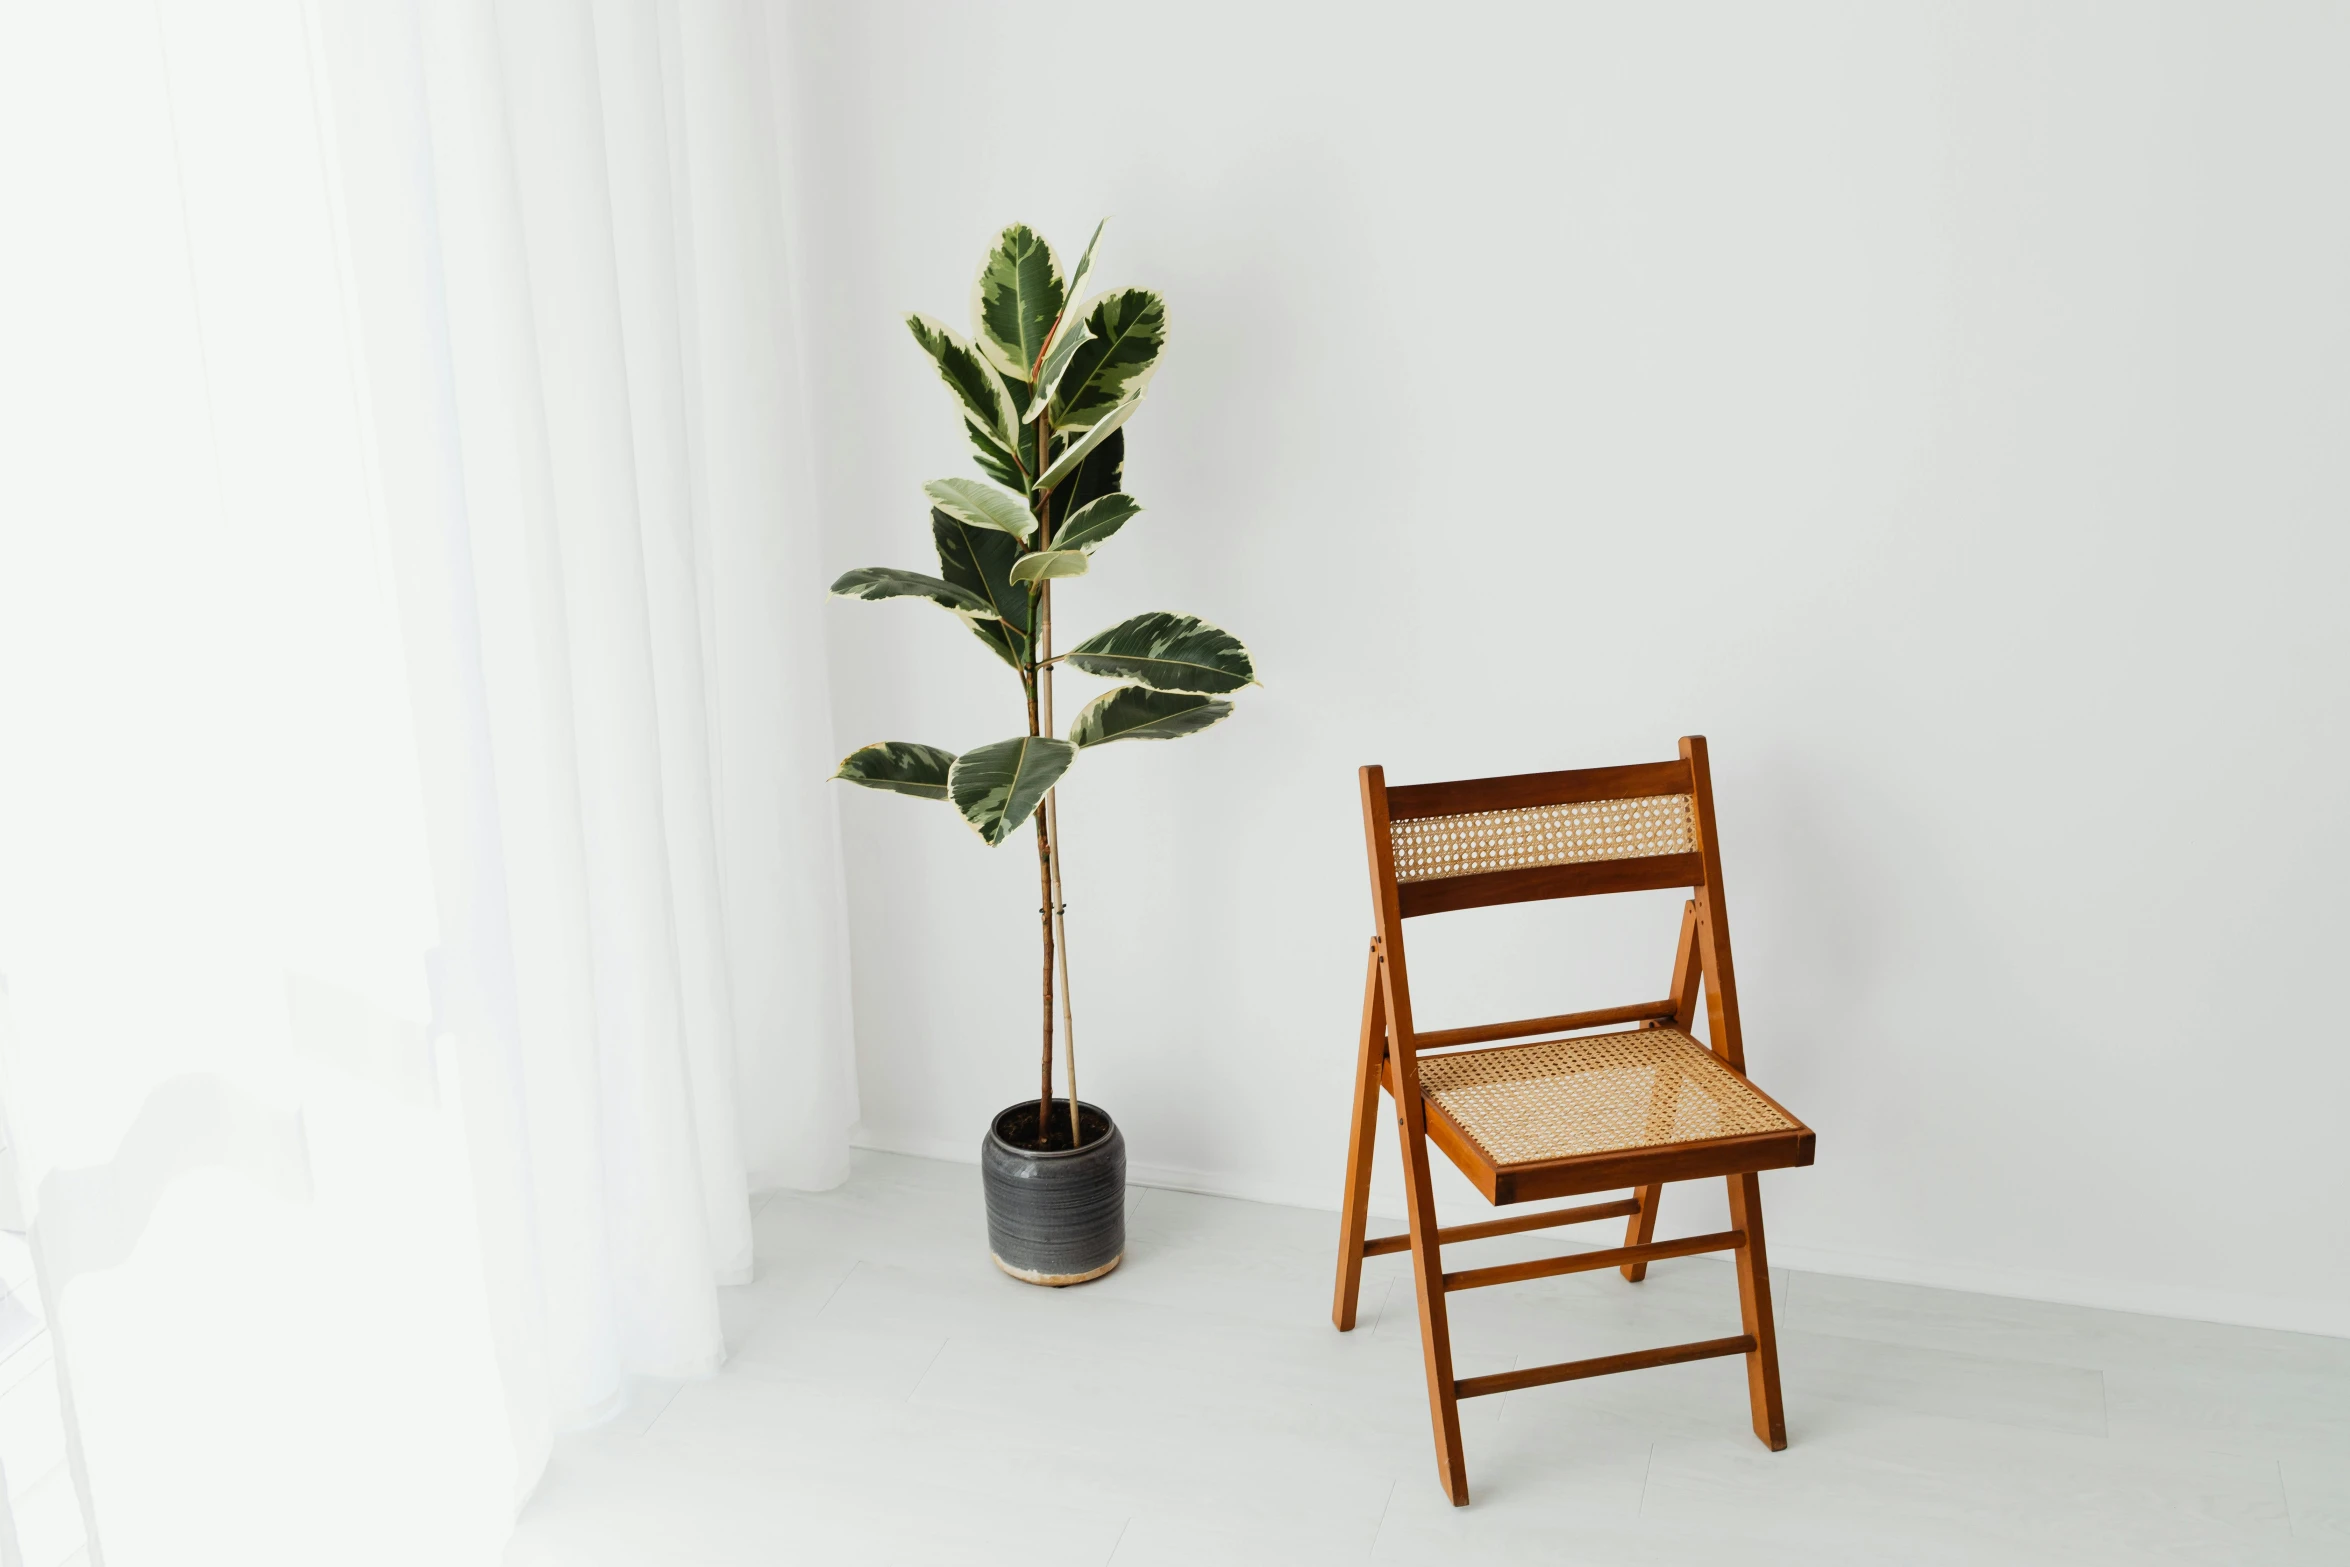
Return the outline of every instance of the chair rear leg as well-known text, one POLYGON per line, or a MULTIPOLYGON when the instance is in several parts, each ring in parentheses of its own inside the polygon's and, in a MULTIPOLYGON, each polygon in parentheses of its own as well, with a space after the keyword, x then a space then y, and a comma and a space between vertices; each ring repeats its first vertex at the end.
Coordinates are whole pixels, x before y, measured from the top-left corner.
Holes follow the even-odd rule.
MULTIPOLYGON (((1675 1002, 1674 1026, 1684 1031, 1693 1026, 1703 971, 1697 948, 1698 925, 1696 901, 1686 900, 1670 980, 1670 996, 1675 1002)), ((1659 1073, 1651 1089, 1650 1132, 1653 1139, 1669 1139, 1678 1103, 1680 1078, 1677 1074, 1659 1073)), ((1659 1183, 1637 1189, 1640 1211, 1628 1220, 1625 1246, 1652 1243, 1663 1184, 1659 1183)), ((1623 1265, 1620 1271, 1627 1281, 1642 1282, 1648 1269, 1645 1262, 1623 1265)))
POLYGON ((1731 1224, 1747 1237, 1735 1255, 1744 1333, 1755 1341, 1755 1348, 1746 1355, 1753 1428, 1759 1439, 1776 1452, 1787 1445, 1758 1175, 1751 1173, 1727 1177, 1731 1224))
POLYGON ((1367 1204, 1374 1159, 1382 1069, 1385 1058, 1385 1014, 1377 940, 1371 943, 1341 1217, 1341 1230, 1332 1319, 1339 1332, 1351 1331, 1355 1327, 1367 1224, 1367 1204))
MULTIPOLYGON (((1636 1188, 1639 1211, 1628 1218, 1624 1246, 1646 1245, 1653 1241, 1663 1183, 1636 1188)), ((1643 1262, 1622 1265, 1619 1271, 1627 1281, 1640 1282, 1645 1278, 1647 1264, 1643 1262)))
POLYGON ((1431 1407, 1432 1427, 1441 1482, 1450 1501, 1458 1507, 1469 1503, 1448 1325, 1437 1220, 1433 1202, 1423 1109, 1416 1096, 1397 1089, 1397 1125, 1403 1152, 1416 1297, 1431 1407))

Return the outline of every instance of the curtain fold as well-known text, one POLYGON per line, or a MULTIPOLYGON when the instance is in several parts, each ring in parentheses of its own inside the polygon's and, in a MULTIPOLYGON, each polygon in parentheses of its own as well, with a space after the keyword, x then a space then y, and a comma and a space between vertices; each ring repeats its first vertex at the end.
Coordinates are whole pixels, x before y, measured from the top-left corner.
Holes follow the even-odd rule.
MULTIPOLYGON (((724 1354, 709 1284, 750 1277, 749 1188, 839 1181, 854 1111, 836 817, 822 783, 833 746, 818 619, 823 584, 805 504, 780 184, 759 14, 742 6, 422 0, 413 13, 470 580, 509 941, 474 961, 511 963, 513 1073, 523 1109, 553 1408, 584 1419, 616 1398, 625 1374, 696 1375, 724 1354)), ((379 53, 329 46, 330 86, 366 102, 379 53)), ((381 26, 381 9, 320 0, 327 37, 381 26)), ((408 138, 395 115, 346 139, 408 138)), ((386 466, 450 455, 386 449, 386 466)), ((361 294, 376 258, 355 255, 361 294)), ((374 183, 344 181, 356 208, 374 183)))
POLYGON ((832 775, 837 761, 826 681, 822 607, 827 586, 809 482, 807 415, 787 250, 778 118, 770 87, 767 9, 738 1, 672 3, 653 8, 677 46, 667 61, 673 148, 684 160, 680 298, 686 302, 687 424, 706 557, 702 579, 707 666, 712 671, 717 803, 740 1075, 738 1114, 753 1189, 822 1189, 848 1176, 846 1128, 857 1119, 843 876, 832 775), (801 519, 795 528, 764 525, 777 514, 801 519))
POLYGON ((817 542, 807 497, 781 158, 758 8, 661 0, 101 0, 8 23, 20 171, 55 233, 112 249, 48 267, 30 360, 62 407, 9 402, 60 454, 11 447, 12 500, 31 471, 53 539, 9 536, 7 573, 69 596, 60 609, 11 593, 11 739, 72 757, 97 701, 117 725, 88 780, 10 782, 0 954, 0 1093, 35 1253, 67 1261, 42 1279, 94 1560, 167 1560, 190 1545, 156 1520, 268 1516, 240 1559, 313 1561, 330 1519, 397 1507, 402 1522, 339 1559, 493 1559, 501 1509, 535 1484, 554 1431, 612 1413, 633 1376, 702 1376, 725 1358, 715 1290, 753 1275, 752 1192, 841 1180, 856 1109, 817 542), (114 146, 121 175, 85 189, 37 175, 21 135, 43 122, 114 146), (88 484, 84 419, 148 460, 88 484), (191 1323, 216 1312, 238 1353, 217 1365, 183 1353, 191 1323), (241 1398, 253 1411, 245 1441, 207 1440, 207 1414, 241 1398), (79 663, 40 682, 41 637, 79 663), (34 58, 66 73, 44 88, 19 67, 34 58))

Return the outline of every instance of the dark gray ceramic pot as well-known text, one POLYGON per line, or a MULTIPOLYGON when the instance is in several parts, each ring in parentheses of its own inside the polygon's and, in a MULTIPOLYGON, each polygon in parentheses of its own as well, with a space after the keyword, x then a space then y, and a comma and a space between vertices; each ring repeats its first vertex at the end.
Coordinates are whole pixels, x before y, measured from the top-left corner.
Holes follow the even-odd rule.
MULTIPOLYGON (((1122 1258, 1124 1243, 1123 1198, 1127 1154, 1122 1133, 1099 1108, 1080 1100, 1080 1120, 1090 1140, 1075 1150, 1039 1150, 1008 1139, 1003 1133, 1015 1123, 1033 1126, 1033 1100, 998 1114, 982 1144, 981 1159, 991 1253, 999 1269, 1027 1282, 1058 1287, 1082 1283, 1109 1273, 1122 1258), (1107 1136, 1093 1135, 1096 1125, 1107 1128, 1107 1136)), ((1066 1099, 1053 1102, 1065 1112, 1066 1099)))

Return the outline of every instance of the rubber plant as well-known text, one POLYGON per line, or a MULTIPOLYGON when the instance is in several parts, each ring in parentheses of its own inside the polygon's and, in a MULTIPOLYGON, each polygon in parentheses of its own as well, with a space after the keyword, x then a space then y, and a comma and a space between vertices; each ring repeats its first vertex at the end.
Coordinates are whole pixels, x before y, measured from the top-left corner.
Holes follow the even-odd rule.
POLYGON ((1054 652, 1055 585, 1088 574, 1095 553, 1136 519, 1143 507, 1123 487, 1125 430, 1158 367, 1167 339, 1167 309, 1159 293, 1137 287, 1090 294, 1101 224, 1066 277, 1047 241, 1023 223, 1005 227, 981 264, 972 294, 973 336, 967 340, 931 317, 909 314, 905 324, 953 396, 981 478, 947 477, 925 484, 938 575, 884 566, 853 569, 833 583, 832 594, 854 599, 924 599, 958 616, 1017 679, 1025 707, 1026 731, 960 752, 903 740, 866 745, 844 758, 835 777, 865 787, 949 803, 990 847, 1032 822, 1039 866, 1043 1013, 1037 1127, 1040 1146, 1051 1120, 1057 955, 1061 1031, 1068 1045, 1070 1145, 1080 1137, 1056 801, 1059 782, 1085 750, 1117 741, 1180 738, 1207 729, 1232 713, 1228 695, 1256 682, 1252 657, 1237 637, 1193 615, 1159 612, 1134 616, 1054 652), (1120 683, 1085 703, 1063 739, 1054 733, 1054 673, 1061 665, 1120 683))

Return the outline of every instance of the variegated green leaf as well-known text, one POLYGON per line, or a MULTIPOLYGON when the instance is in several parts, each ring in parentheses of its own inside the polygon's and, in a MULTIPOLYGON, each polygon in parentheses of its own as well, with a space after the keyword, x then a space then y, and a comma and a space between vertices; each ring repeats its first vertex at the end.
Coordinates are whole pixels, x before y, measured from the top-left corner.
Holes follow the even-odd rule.
POLYGON ((1126 686, 1099 696, 1080 711, 1069 732, 1069 740, 1081 748, 1123 739, 1174 739, 1196 733, 1222 720, 1233 711, 1233 703, 1216 697, 1186 692, 1155 691, 1139 686, 1126 686))
POLYGON ((953 752, 912 742, 884 742, 862 747, 843 760, 833 777, 866 787, 943 801, 949 797, 949 775, 956 758, 953 752))
POLYGON ((1164 300, 1152 290, 1126 289, 1103 294, 1088 310, 1085 321, 1093 339, 1077 351, 1060 379, 1053 414, 1055 429, 1087 428, 1140 395, 1154 373, 1167 338, 1168 321, 1164 300))
POLYGON ((1092 337, 1090 327, 1080 318, 1069 322, 1059 330, 1045 356, 1031 389, 1030 401, 1021 414, 1022 424, 1032 424, 1051 402, 1056 387, 1073 358, 1092 337))
POLYGON ((1070 649, 1065 660, 1085 673, 1138 682, 1161 691, 1219 693, 1237 690, 1256 681, 1253 662, 1245 646, 1231 634, 1194 616, 1155 612, 1131 618, 1070 649))
POLYGON ((998 845, 1026 819, 1075 758, 1077 746, 1053 737, 1023 736, 975 748, 955 760, 947 783, 952 801, 988 845, 998 845))
POLYGON ((1099 498, 1122 491, 1125 436, 1122 430, 1113 433, 1082 461, 1076 473, 1060 485, 1052 497, 1063 517, 1074 516, 1099 498))
POLYGON ((1014 407, 993 367, 978 351, 942 323, 917 313, 905 317, 908 329, 920 347, 934 362, 944 383, 958 396, 965 418, 974 431, 1003 447, 1016 439, 1018 424, 1014 407))
POLYGON ((1010 567, 1021 557, 1020 545, 1008 535, 991 528, 975 527, 936 508, 931 513, 934 538, 945 581, 991 605, 998 618, 970 621, 974 633, 1015 670, 1025 667, 1033 632, 1034 596, 1009 580, 1010 567))
POLYGON ((1063 307, 1066 292, 1050 246, 1028 226, 1016 223, 1005 228, 983 262, 974 284, 973 309, 979 347, 998 368, 1026 380, 1046 346, 1046 336, 1063 307))
POLYGON ((1090 567, 1085 551, 1056 549, 1025 554, 1013 565, 1009 574, 1011 582, 1032 584, 1040 581, 1084 575, 1090 567))
POLYGON ((1120 492, 1102 496, 1066 514, 1054 532, 1052 543, 1054 550, 1091 550, 1115 534, 1143 508, 1130 496, 1120 492))
POLYGON ((1021 412, 1022 423, 1033 423, 1051 401, 1058 384, 1074 354, 1093 337, 1087 318, 1095 303, 1083 292, 1091 274, 1096 248, 1106 224, 1107 218, 1100 220, 1065 287, 1063 307, 1050 334, 1047 350, 1031 387, 1029 403, 1021 412))
POLYGON ((1036 520, 1019 498, 995 486, 963 478, 948 478, 927 483, 923 490, 937 508, 975 526, 992 528, 1024 541, 1036 528, 1036 520))
POLYGON ((832 595, 867 600, 880 600, 903 597, 920 597, 940 605, 967 619, 1000 619, 994 607, 982 597, 938 578, 897 568, 869 567, 852 570, 835 581, 830 590, 832 595))
POLYGON ((1035 481, 1035 488, 1042 490, 1052 489, 1077 468, 1084 459, 1131 417, 1138 404, 1130 401, 1108 414, 1067 445, 1035 481))
POLYGON ((1005 486, 1025 496, 1034 490, 1034 475, 1046 465, 1047 455, 1039 450, 1037 436, 1038 426, 1020 424, 1018 414, 1031 401, 1029 383, 1024 369, 1019 375, 991 367, 1014 419, 1014 427, 1005 456, 1018 470, 1018 478, 1005 486))
POLYGON ((1082 312, 1090 308, 1090 302, 1080 305, 1080 301, 1086 301, 1085 287, 1090 280, 1098 244, 1107 223, 1107 217, 1099 221, 1065 287, 1064 325, 1073 325, 1083 320, 1082 312))
POLYGON ((967 421, 964 429, 974 449, 976 464, 989 478, 1010 489, 1025 493, 1031 486, 1029 469, 1024 459, 1015 454, 1015 449, 982 432, 967 421))

